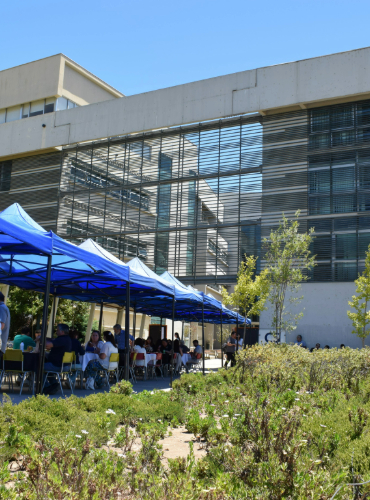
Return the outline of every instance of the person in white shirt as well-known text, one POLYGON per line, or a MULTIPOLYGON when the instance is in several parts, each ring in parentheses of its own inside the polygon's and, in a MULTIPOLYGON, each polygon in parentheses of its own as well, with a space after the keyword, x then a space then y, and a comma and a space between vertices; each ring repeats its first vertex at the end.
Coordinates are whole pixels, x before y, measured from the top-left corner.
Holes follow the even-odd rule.
POLYGON ((113 335, 110 331, 104 331, 103 335, 105 342, 100 350, 99 356, 99 360, 93 360, 89 362, 86 368, 85 372, 87 381, 86 386, 87 389, 94 389, 94 377, 97 388, 101 387, 103 382, 103 378, 100 374, 95 377, 97 371, 101 370, 105 370, 109 368, 113 369, 117 368, 118 364, 117 362, 110 362, 110 357, 112 353, 118 353, 118 349, 113 335))
POLYGON ((136 366, 145 366, 145 355, 147 351, 146 350, 144 347, 145 342, 143 339, 139 338, 136 338, 134 342, 133 352, 144 354, 144 359, 142 360, 136 360, 135 362, 136 366))

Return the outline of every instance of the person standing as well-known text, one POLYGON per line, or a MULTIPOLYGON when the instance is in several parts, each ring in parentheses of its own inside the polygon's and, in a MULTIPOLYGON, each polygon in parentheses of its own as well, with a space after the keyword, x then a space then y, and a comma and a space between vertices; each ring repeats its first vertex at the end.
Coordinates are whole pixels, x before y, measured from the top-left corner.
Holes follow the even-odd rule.
POLYGON ((1 331, 0 338, 1 336, 0 358, 0 362, 2 367, 2 362, 1 362, 3 355, 5 352, 7 347, 7 343, 9 335, 10 323, 10 313, 8 308, 5 304, 5 298, 2 292, 0 292, 0 321, 1 331))
POLYGON ((235 353, 237 345, 236 332, 236 330, 232 330, 231 334, 226 343, 225 350, 227 358, 226 362, 225 363, 225 367, 226 369, 229 361, 231 362, 231 367, 235 366, 236 363, 235 358, 235 353))

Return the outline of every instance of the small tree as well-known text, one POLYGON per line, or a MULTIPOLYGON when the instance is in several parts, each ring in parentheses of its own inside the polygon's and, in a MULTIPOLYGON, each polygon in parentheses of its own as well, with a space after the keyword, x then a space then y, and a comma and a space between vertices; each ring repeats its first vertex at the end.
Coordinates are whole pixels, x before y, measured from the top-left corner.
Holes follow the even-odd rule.
MULTIPOLYGON (((299 225, 298 218, 301 211, 297 211, 295 215, 295 220, 289 221, 284 215, 277 230, 271 231, 269 239, 264 239, 264 245, 267 250, 265 257, 269 272, 269 276, 271 281, 269 300, 273 306, 272 331, 279 342, 282 330, 291 331, 295 329, 298 322, 303 316, 303 312, 296 314, 285 311, 285 304, 286 294, 288 290, 293 294, 299 290, 302 282, 307 280, 308 276, 304 272, 314 267, 315 263, 309 248, 313 238, 312 234, 314 230, 311 228, 308 233, 298 233, 299 225)), ((299 304, 303 297, 295 297, 292 295, 289 300, 292 306, 299 304)))
POLYGON ((259 275, 255 275, 257 257, 251 256, 245 256, 245 260, 241 262, 237 277, 237 283, 235 287, 234 292, 230 294, 223 288, 222 292, 223 302, 227 305, 231 305, 241 312, 245 318, 244 325, 244 339, 246 332, 246 323, 248 315, 258 315, 261 311, 265 309, 264 305, 268 296, 269 288, 268 270, 264 270, 259 275))
POLYGON ((348 302, 349 306, 356 310, 354 312, 348 311, 347 314, 351 320, 353 325, 352 333, 358 336, 362 341, 362 347, 365 347, 365 340, 370 332, 370 328, 368 328, 370 324, 370 310, 367 308, 370 301, 370 245, 366 254, 365 265, 365 269, 355 282, 357 295, 352 296, 352 301, 348 302))

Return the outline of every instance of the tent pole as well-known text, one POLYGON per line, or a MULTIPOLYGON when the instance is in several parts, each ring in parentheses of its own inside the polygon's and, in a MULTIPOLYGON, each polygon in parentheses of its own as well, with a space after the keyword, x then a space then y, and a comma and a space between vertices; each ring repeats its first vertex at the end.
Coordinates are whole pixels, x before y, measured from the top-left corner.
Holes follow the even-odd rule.
POLYGON ((134 306, 133 324, 133 336, 135 340, 136 337, 136 303, 134 306))
POLYGON ((125 362, 125 366, 124 379, 129 382, 129 373, 130 351, 129 340, 130 318, 130 283, 126 281, 126 298, 125 321, 125 355, 126 357, 125 362))
POLYGON ((182 328, 181 339, 183 342, 184 336, 184 319, 182 322, 182 328))
POLYGON ((205 350, 204 352, 205 347, 205 343, 204 324, 204 300, 203 298, 202 309, 202 359, 202 368, 203 376, 205 373, 205 350))
POLYGON ((101 334, 103 319, 103 300, 101 303, 100 309, 99 326, 99 331, 101 334))
POLYGON ((171 378, 170 387, 172 387, 173 378, 174 360, 174 332, 175 312, 175 296, 173 296, 172 307, 172 345, 171 364, 171 378))
POLYGON ((238 333, 238 320, 239 314, 237 311, 237 315, 236 330, 236 338, 237 342, 236 351, 238 351, 239 344, 238 333))
POLYGON ((43 315, 42 324, 42 331, 40 344, 39 357, 39 366, 37 379, 36 386, 36 394, 41 394, 42 392, 43 379, 44 369, 44 358, 46 339, 48 325, 47 327, 49 300, 51 276, 52 255, 48 255, 46 282, 44 297, 43 315))
POLYGON ((223 369, 223 351, 222 347, 223 343, 223 337, 222 320, 222 309, 220 312, 220 319, 221 335, 221 366, 223 369))

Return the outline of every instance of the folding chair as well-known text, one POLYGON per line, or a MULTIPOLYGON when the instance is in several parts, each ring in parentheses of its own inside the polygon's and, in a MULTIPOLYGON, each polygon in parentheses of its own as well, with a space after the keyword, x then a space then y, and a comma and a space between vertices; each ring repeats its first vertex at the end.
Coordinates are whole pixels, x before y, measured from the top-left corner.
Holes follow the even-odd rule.
POLYGON ((71 368, 71 374, 76 376, 72 378, 72 379, 74 387, 75 389, 77 378, 77 376, 80 375, 80 388, 83 389, 83 384, 84 372, 83 372, 81 364, 77 364, 76 361, 76 354, 77 353, 73 352, 73 362, 71 368))
POLYGON ((133 360, 133 369, 134 373, 136 368, 136 371, 143 370, 144 381, 145 380, 147 379, 147 368, 145 364, 145 354, 143 353, 133 353, 137 355, 135 357, 133 360), (144 361, 144 365, 137 365, 138 360, 139 361, 144 361))
POLYGON ((162 353, 156 353, 156 361, 154 370, 155 376, 156 374, 156 369, 158 368, 163 379, 164 376, 163 373, 163 366, 162 359, 163 361, 162 353))
POLYGON ((32 373, 32 392, 34 395, 34 388, 35 372, 28 371, 24 371, 24 362, 23 351, 16 349, 6 349, 3 358, 3 368, 1 372, 0 379, 0 388, 4 377, 4 382, 7 376, 9 377, 9 390, 12 386, 12 390, 14 393, 13 379, 13 375, 16 374, 21 375, 20 395, 22 394, 25 378, 29 373, 32 373))
POLYGON ((130 356, 129 376, 130 378, 130 375, 134 383, 138 382, 136 380, 134 369, 134 364, 136 359, 137 353, 131 353, 130 356))
POLYGON ((119 379, 119 369, 118 365, 119 361, 119 353, 112 353, 110 356, 109 361, 109 365, 107 369, 100 370, 98 370, 103 372, 107 382, 108 387, 110 387, 110 383, 109 381, 110 375, 111 373, 115 373, 116 383, 118 383, 119 379), (114 368, 110 367, 111 363, 117 363, 117 366, 114 368))
POLYGON ((190 363, 188 360, 187 365, 188 366, 193 367, 195 370, 200 369, 201 365, 202 354, 201 353, 197 353, 195 358, 191 358, 190 363))
POLYGON ((73 384, 71 378, 70 379, 72 365, 75 354, 74 352, 66 352, 63 357, 61 369, 60 371, 50 371, 46 372, 45 377, 43 384, 42 390, 44 389, 45 383, 48 376, 50 374, 56 375, 59 383, 62 395, 64 397, 61 378, 60 375, 66 375, 69 383, 72 394, 73 394, 73 384), (68 367, 63 366, 68 364, 68 367))

